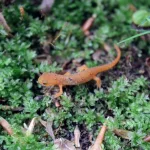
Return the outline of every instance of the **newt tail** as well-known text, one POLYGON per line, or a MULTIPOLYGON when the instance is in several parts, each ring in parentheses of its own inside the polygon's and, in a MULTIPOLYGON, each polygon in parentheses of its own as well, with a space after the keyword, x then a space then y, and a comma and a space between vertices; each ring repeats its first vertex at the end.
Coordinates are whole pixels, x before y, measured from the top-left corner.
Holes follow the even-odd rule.
POLYGON ((107 64, 100 66, 93 67, 93 72, 94 70, 98 73, 100 72, 104 72, 108 70, 109 70, 115 66, 118 62, 120 60, 121 54, 120 48, 116 45, 114 45, 115 48, 117 52, 117 57, 111 62, 107 64))
POLYGON ((119 47, 116 45, 114 45, 115 48, 117 53, 117 57, 110 63, 104 65, 91 68, 89 68, 85 65, 82 66, 77 69, 78 71, 78 72, 74 74, 70 74, 68 71, 66 74, 62 75, 54 73, 44 73, 39 77, 38 82, 39 83, 44 86, 48 86, 47 87, 56 85, 59 86, 60 90, 54 97, 56 98, 62 95, 63 91, 63 86, 70 85, 76 85, 80 84, 85 83, 91 80, 95 80, 96 82, 97 87, 100 88, 101 86, 101 80, 96 75, 101 72, 104 72, 114 67, 119 61, 121 56, 121 52, 119 47))

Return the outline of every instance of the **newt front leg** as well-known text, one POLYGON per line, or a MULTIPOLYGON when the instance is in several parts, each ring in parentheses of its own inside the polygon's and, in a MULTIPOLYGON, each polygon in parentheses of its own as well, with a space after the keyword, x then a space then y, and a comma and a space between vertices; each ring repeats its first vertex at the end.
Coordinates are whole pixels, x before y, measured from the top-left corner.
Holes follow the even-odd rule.
POLYGON ((54 98, 56 98, 62 95, 63 93, 63 86, 61 85, 59 85, 59 89, 60 91, 54 95, 54 98))
POLYGON ((92 79, 96 81, 96 85, 98 89, 99 88, 101 87, 101 79, 95 76, 95 77, 92 79))
MULTIPOLYGON (((59 85, 58 84, 59 88, 60 91, 54 95, 54 98, 56 98, 60 97, 63 93, 63 85, 59 85)), ((70 72, 67 72, 63 75, 65 76, 69 76, 70 74, 70 72)))

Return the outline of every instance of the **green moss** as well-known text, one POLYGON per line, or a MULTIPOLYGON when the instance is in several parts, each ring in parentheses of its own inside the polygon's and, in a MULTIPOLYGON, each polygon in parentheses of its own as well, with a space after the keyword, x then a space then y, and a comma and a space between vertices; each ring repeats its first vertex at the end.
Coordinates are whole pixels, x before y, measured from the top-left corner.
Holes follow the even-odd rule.
MULTIPOLYGON (((40 116, 45 120, 53 121, 53 129, 60 128, 55 136, 60 137, 68 137, 68 132, 72 134, 76 124, 85 128, 96 137, 100 124, 104 123, 109 116, 108 125, 109 129, 106 135, 103 147, 108 150, 125 149, 150 149, 149 145, 142 140, 150 131, 149 124, 150 120, 149 113, 149 82, 146 78, 134 75, 139 73, 136 69, 129 75, 135 77, 134 81, 121 76, 117 81, 113 76, 108 77, 109 73, 106 73, 101 90, 95 90, 94 82, 69 88, 64 88, 64 93, 60 98, 61 108, 54 107, 54 101, 51 96, 46 96, 37 101, 35 97, 41 95, 41 88, 37 83, 37 79, 41 72, 57 72, 62 70, 62 64, 69 60, 81 58, 82 61, 90 67, 101 64, 97 61, 93 61, 92 55, 99 49, 102 50, 104 42, 111 45, 137 33, 131 27, 133 11, 129 9, 130 4, 134 4, 137 9, 149 9, 150 3, 143 0, 138 2, 122 0, 109 0, 69 1, 62 1, 58 0, 54 5, 51 10, 50 14, 42 18, 41 14, 37 10, 38 6, 34 6, 32 2, 18 1, 7 7, 1 7, 5 18, 12 31, 12 38, 0 25, 0 98, 3 102, 0 106, 1 109, 3 105, 24 108, 20 113, 16 112, 0 109, 1 116, 7 120, 13 127, 18 138, 8 136, 1 127, 0 129, 1 133, 0 140, 0 149, 19 149, 23 150, 30 149, 41 149, 45 150, 53 148, 53 143, 51 139, 45 137, 45 129, 41 130, 38 123, 33 133, 30 137, 26 137, 22 132, 21 128, 24 123, 28 123, 34 117, 40 116), (97 18, 90 30, 92 34, 91 38, 85 37, 81 29, 82 24, 95 13, 97 18), (130 141, 122 140, 111 132, 115 128, 130 130, 134 133, 130 141), (45 62, 37 63, 35 60, 37 56, 44 53, 43 47, 43 43, 49 43, 49 51, 45 55, 50 55, 52 63, 45 62), (20 19, 19 7, 21 4, 25 10, 25 15, 23 19, 20 19)), ((140 49, 136 51, 143 59, 148 56, 149 52, 148 44, 140 39, 136 39, 132 44, 140 49)), ((123 51, 121 61, 125 62, 126 55, 123 51)), ((109 56, 105 56, 107 62, 110 62, 109 56)), ((102 64, 105 60, 101 56, 100 61, 102 64)), ((129 46, 130 42, 123 46, 125 47, 129 46)), ((114 72, 120 70, 116 65, 116 70, 114 72)))

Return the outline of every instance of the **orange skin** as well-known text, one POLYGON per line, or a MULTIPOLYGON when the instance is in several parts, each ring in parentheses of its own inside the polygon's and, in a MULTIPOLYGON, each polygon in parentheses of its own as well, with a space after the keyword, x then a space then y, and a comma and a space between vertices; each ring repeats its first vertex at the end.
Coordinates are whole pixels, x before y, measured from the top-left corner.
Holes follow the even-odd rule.
POLYGON ((98 73, 106 71, 112 68, 117 64, 120 59, 121 55, 121 52, 118 46, 116 45, 114 45, 115 48, 117 52, 117 57, 110 63, 104 65, 91 68, 89 68, 85 65, 82 66, 78 68, 78 72, 74 74, 70 74, 68 71, 66 74, 62 75, 54 73, 44 73, 39 77, 38 82, 39 83, 44 86, 48 87, 51 86, 55 86, 55 85, 59 86, 60 91, 54 95, 54 98, 56 98, 62 95, 63 93, 63 86, 70 85, 76 85, 80 84, 85 83, 91 80, 95 80, 96 82, 97 87, 100 88, 101 86, 101 82, 100 78, 96 77, 96 76, 98 73))

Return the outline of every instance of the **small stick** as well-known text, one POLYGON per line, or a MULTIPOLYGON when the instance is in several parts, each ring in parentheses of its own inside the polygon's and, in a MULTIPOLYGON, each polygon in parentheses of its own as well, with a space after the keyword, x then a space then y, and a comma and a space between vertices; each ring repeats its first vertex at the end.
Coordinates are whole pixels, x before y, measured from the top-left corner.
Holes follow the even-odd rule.
POLYGON ((6 130, 9 135, 12 135, 13 133, 13 131, 10 125, 4 118, 0 117, 0 125, 6 130))
POLYGON ((21 111, 25 108, 21 107, 16 107, 5 105, 0 105, 0 110, 7 111, 7 110, 14 111, 21 111))

